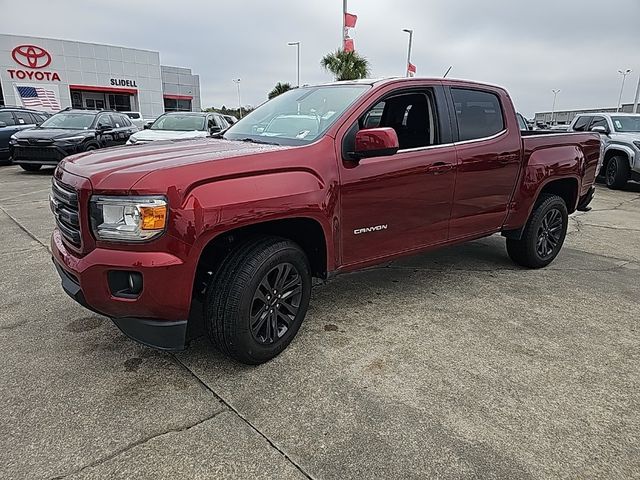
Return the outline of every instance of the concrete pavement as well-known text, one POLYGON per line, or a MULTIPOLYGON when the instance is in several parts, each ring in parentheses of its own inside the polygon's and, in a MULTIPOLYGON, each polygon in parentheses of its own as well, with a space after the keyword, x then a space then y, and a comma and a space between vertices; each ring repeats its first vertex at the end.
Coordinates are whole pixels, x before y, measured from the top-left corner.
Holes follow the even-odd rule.
POLYGON ((503 239, 497 236, 344 276, 314 289, 310 312, 293 344, 275 360, 254 369, 229 362, 203 338, 178 355, 154 351, 126 339, 111 322, 78 306, 62 292, 47 249, 52 224, 47 199, 51 171, 28 175, 15 167, 1 167, 0 172, 0 347, 4 358, 0 365, 0 478, 314 478, 640 478, 640 332, 638 328, 640 287, 640 184, 615 192, 599 186, 592 213, 573 215, 564 251, 548 269, 532 271, 517 268, 506 256, 503 239))

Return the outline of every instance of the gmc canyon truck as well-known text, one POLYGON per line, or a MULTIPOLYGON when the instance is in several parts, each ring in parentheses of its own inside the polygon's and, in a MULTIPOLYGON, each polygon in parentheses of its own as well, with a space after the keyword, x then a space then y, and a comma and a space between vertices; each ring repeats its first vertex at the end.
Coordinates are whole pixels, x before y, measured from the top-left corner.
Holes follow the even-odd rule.
POLYGON ((57 225, 51 238, 52 255, 65 291, 80 304, 111 319, 128 336, 144 344, 166 350, 182 350, 190 339, 206 330, 215 347, 246 365, 263 363, 282 352, 297 333, 309 305, 313 277, 323 279, 404 256, 501 233, 506 239, 507 254, 518 264, 532 269, 546 266, 557 256, 565 238, 569 214, 589 204, 601 156, 599 134, 590 132, 537 135, 533 132, 521 132, 510 97, 503 88, 465 81, 429 79, 390 79, 344 82, 293 89, 262 105, 218 137, 107 149, 65 158, 58 166, 52 180, 51 206, 57 225))

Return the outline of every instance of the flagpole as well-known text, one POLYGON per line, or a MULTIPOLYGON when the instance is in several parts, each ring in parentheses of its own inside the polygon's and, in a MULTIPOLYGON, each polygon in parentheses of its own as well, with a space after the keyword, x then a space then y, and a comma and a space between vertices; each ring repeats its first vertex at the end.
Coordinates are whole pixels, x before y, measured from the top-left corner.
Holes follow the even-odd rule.
POLYGON ((406 77, 410 77, 409 66, 411 63, 412 42, 413 34, 413 29, 404 29, 403 31, 409 34, 408 54, 407 55, 406 73, 406 77))
POLYGON ((347 4, 347 0, 343 0, 342 26, 342 30, 341 43, 340 50, 344 49, 346 39, 347 35, 346 18, 346 14, 348 10, 347 4))

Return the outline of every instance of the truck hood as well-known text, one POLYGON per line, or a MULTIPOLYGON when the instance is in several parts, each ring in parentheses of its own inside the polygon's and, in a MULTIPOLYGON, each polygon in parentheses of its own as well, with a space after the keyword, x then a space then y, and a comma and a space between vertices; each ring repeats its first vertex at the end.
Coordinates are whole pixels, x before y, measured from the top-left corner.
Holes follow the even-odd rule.
POLYGON ((18 139, 30 139, 53 140, 81 135, 86 135, 93 132, 92 130, 80 129, 67 129, 34 127, 17 132, 14 136, 18 139))
POLYGON ((258 154, 280 150, 287 150, 294 147, 268 145, 208 138, 191 140, 171 141, 162 141, 139 145, 132 145, 92 151, 68 157, 62 160, 59 167, 72 174, 89 179, 94 189, 126 192, 147 174, 158 170, 226 159, 227 158, 258 154))
POLYGON ((147 129, 135 133, 131 137, 138 141, 147 142, 161 140, 169 140, 188 139, 206 137, 209 133, 205 131, 183 131, 161 130, 153 130, 147 129))
POLYGON ((627 142, 640 141, 640 132, 622 132, 616 133, 611 134, 611 139, 627 143, 627 142))

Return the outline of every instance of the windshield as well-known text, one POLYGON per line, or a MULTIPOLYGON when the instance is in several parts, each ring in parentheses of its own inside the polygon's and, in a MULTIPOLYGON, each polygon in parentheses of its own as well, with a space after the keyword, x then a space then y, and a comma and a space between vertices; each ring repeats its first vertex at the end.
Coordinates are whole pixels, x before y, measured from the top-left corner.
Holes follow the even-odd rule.
POLYGON ((293 89, 267 102, 233 125, 224 135, 224 139, 235 140, 243 140, 248 139, 284 145, 301 145, 313 142, 325 132, 356 99, 369 89, 370 85, 340 85, 336 86, 306 87, 293 89))
POLYGON ((95 118, 95 114, 85 113, 58 113, 48 119, 41 124, 41 128, 68 129, 86 129, 90 128, 95 118))
POLYGON ((624 116, 612 117, 613 124, 616 132, 640 132, 640 115, 635 116, 624 116))
POLYGON ((157 130, 182 131, 202 131, 206 130, 205 125, 205 117, 200 115, 185 115, 175 114, 165 115, 167 114, 161 116, 151 125, 150 130, 157 130))

